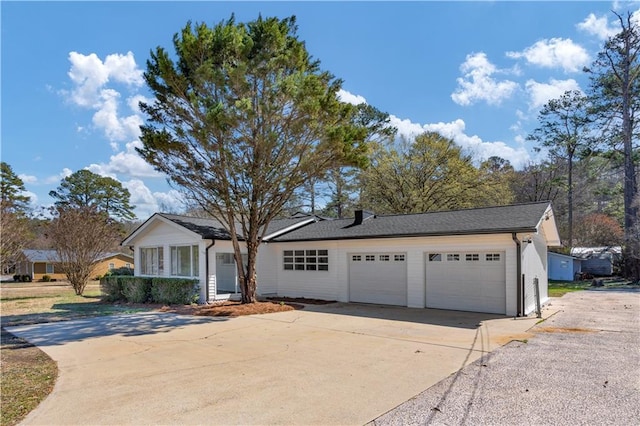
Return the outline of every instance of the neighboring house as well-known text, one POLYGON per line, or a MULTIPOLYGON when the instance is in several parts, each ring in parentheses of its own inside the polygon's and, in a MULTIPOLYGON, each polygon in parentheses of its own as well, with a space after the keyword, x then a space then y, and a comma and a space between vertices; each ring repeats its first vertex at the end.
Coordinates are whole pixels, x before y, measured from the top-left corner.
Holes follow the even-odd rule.
POLYGON ((552 280, 565 281, 572 281, 576 279, 576 276, 582 272, 581 265, 583 260, 571 256, 553 252, 548 252, 548 278, 552 280))
MULTIPOLYGON (((420 214, 379 216, 358 210, 354 219, 328 220, 306 214, 272 222, 260 247, 257 262, 258 294, 394 305, 421 308, 433 308, 515 315, 527 315, 535 310, 534 278, 538 278, 541 303, 547 302, 547 247, 561 245, 550 203, 534 203, 517 205, 420 214)), ((229 235, 217 220, 156 213, 125 239, 122 244, 134 249, 135 275, 193 277, 200 281, 200 302, 228 299, 239 294, 232 246, 229 235)))
POLYGON ((582 260, 582 272, 597 276, 610 276, 614 274, 614 264, 621 260, 622 254, 621 247, 617 246, 618 247, 575 247, 571 249, 571 255, 582 260))
POLYGON ((133 272, 134 266, 134 256, 126 254, 117 252, 113 252, 102 256, 99 262, 94 269, 92 274, 92 278, 105 275, 108 272, 115 269, 124 268, 130 268, 133 272))
MULTIPOLYGON (((66 275, 62 272, 58 255, 55 250, 40 250, 24 249, 21 258, 16 267, 16 274, 25 275, 30 275, 33 281, 40 281, 47 274, 51 279, 62 280, 66 280, 66 275)), ((108 270, 124 267, 134 268, 134 259, 132 256, 121 253, 114 252, 103 255, 92 273, 92 278, 99 275, 104 275, 108 270)))

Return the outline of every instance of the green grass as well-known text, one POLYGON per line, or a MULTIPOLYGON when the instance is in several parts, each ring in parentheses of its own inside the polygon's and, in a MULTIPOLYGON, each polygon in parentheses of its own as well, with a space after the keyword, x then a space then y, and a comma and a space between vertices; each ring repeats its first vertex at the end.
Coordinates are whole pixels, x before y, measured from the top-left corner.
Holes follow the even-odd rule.
POLYGON ((549 280, 548 291, 549 297, 561 297, 567 293, 572 292, 584 290, 591 286, 591 281, 561 281, 549 280))
POLYGON ((2 324, 2 341, 0 347, 1 388, 0 397, 0 426, 12 426, 17 424, 51 392, 57 376, 57 364, 36 347, 6 331, 3 327, 69 320, 73 319, 145 311, 150 309, 101 302, 98 282, 90 282, 82 296, 77 296, 71 286, 59 283, 2 283, 2 290, 0 294, 0 309, 2 324))

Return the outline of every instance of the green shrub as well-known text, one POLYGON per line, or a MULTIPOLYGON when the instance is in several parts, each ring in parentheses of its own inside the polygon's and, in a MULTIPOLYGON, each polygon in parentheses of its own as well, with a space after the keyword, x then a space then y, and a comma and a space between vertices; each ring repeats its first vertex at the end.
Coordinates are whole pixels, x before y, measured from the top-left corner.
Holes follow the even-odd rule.
POLYGON ((198 280, 191 279, 152 277, 151 292, 151 300, 156 303, 175 304, 188 304, 197 302, 199 297, 199 291, 198 280))
POLYGON ((105 276, 100 279, 100 287, 102 295, 102 300, 108 302, 114 302, 118 301, 125 300, 122 287, 122 283, 120 277, 114 276, 105 276))
POLYGON ((32 280, 32 279, 31 275, 26 274, 21 276, 21 281, 26 282, 31 282, 32 280))
POLYGON ((49 282, 51 281, 51 277, 48 275, 43 275, 40 281, 43 282, 49 282))
POLYGON ((116 278, 121 284, 122 293, 126 301, 134 303, 147 303, 151 297, 151 285, 152 281, 151 278, 145 277, 121 276, 114 276, 110 278, 116 278))
POLYGON ((133 269, 125 266, 125 267, 116 268, 108 271, 105 275, 106 276, 133 276, 134 274, 133 269))

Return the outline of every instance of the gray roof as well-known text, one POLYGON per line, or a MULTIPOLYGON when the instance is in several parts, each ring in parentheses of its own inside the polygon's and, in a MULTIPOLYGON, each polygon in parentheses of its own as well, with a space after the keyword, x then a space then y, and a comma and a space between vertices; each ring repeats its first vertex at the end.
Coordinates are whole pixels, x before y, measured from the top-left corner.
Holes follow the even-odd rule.
POLYGON ((320 221, 310 225, 302 227, 275 238, 271 241, 307 241, 376 238, 390 238, 420 236, 462 235, 505 233, 518 232, 535 232, 538 225, 549 205, 548 202, 526 204, 417 214, 378 216, 367 217, 360 225, 354 225, 354 219, 348 219, 320 221))
MULTIPOLYGON (((51 250, 25 249, 21 251, 29 261, 34 262, 58 262, 60 261, 56 250, 51 250)), ((116 256, 121 255, 129 258, 133 260, 133 256, 125 253, 117 252, 110 252, 100 256, 100 259, 105 259, 116 256)))
MULTIPOLYGON (((159 213, 158 215, 163 217, 181 226, 198 234, 205 239, 231 240, 231 237, 225 226, 218 220, 211 218, 200 218, 178 215, 159 213)), ((278 219, 271 221, 268 227, 266 235, 272 234, 313 218, 313 216, 305 215, 296 215, 296 217, 285 219, 278 219)), ((236 231, 241 238, 242 236, 242 230, 240 225, 236 223, 236 231)))
POLYGON ((59 260, 58 255, 56 250, 47 250, 27 249, 21 250, 25 256, 29 261, 34 262, 58 262, 59 260))

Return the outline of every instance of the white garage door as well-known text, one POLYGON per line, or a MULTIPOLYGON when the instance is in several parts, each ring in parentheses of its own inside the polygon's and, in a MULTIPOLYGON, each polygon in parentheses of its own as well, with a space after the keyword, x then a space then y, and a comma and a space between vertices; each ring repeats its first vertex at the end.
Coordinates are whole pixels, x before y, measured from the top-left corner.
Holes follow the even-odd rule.
POLYGON ((479 312, 505 314, 506 308, 505 257, 504 252, 454 252, 435 252, 426 254, 426 307, 432 308, 479 312))
POLYGON ((349 279, 350 301, 357 302, 407 306, 407 262, 405 253, 355 253, 349 255, 349 279))

